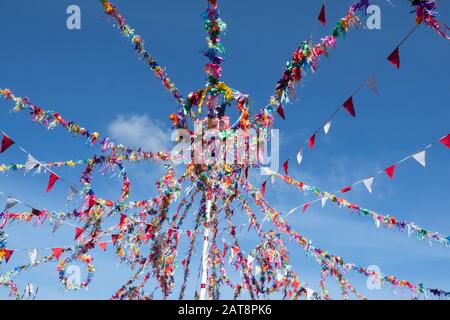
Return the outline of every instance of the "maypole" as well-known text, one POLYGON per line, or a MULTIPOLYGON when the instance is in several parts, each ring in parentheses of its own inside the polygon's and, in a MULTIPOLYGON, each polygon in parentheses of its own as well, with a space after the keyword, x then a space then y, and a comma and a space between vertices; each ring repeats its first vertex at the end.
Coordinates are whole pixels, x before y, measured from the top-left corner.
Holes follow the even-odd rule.
POLYGON ((209 240, 211 232, 211 214, 212 206, 214 202, 214 197, 207 201, 206 216, 206 221, 204 227, 204 232, 202 256, 202 268, 201 285, 199 297, 199 300, 206 300, 207 298, 206 293, 207 295, 207 282, 209 270, 208 255, 209 257, 209 240))
MULTIPOLYGON (((224 49, 221 44, 220 38, 220 34, 224 31, 225 25, 220 18, 219 15, 217 0, 207 0, 208 7, 206 11, 203 15, 205 22, 205 28, 208 32, 208 48, 204 51, 204 55, 211 61, 205 65, 204 70, 208 77, 205 89, 202 95, 203 100, 208 95, 206 103, 208 110, 207 114, 208 116, 207 129, 214 129, 214 124, 218 119, 219 109, 221 108, 218 104, 220 92, 214 91, 209 91, 209 88, 215 88, 220 81, 221 75, 221 63, 224 59, 223 55, 224 49)), ((204 226, 204 232, 202 256, 202 273, 199 300, 207 300, 207 283, 209 271, 209 264, 208 259, 212 219, 212 209, 215 204, 215 198, 213 185, 208 185, 204 195, 207 200, 206 213, 206 218, 204 226)), ((208 166, 208 172, 212 168, 208 166)))

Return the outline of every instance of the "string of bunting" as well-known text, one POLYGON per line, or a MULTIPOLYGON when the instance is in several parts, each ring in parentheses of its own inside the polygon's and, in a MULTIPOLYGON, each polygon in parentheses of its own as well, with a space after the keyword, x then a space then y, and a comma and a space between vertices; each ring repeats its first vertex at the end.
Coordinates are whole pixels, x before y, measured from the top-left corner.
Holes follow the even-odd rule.
MULTIPOLYGON (((408 235, 415 233, 419 239, 428 239, 428 242, 435 241, 446 246, 450 246, 450 236, 444 236, 436 232, 429 231, 411 222, 400 221, 396 217, 389 215, 384 215, 357 205, 335 195, 336 194, 349 192, 353 186, 363 183, 371 194, 374 176, 357 182, 333 194, 321 190, 317 187, 308 185, 303 182, 295 180, 289 176, 274 172, 268 169, 263 170, 272 177, 278 178, 289 184, 297 187, 302 191, 307 193, 311 192, 318 197, 318 199, 305 203, 290 210, 287 215, 288 216, 300 209, 304 212, 313 204, 320 201, 323 208, 328 200, 335 203, 341 207, 343 206, 348 208, 353 212, 357 212, 362 216, 368 216, 372 217, 378 228, 381 224, 384 226, 390 228, 396 227, 399 230, 408 230, 408 235)), ((425 150, 431 147, 434 144, 430 144, 422 151, 411 155, 399 161, 394 165, 384 170, 377 171, 377 174, 386 173, 390 179, 392 179, 395 168, 400 164, 409 159, 413 158, 425 167, 425 150)), ((450 134, 438 140, 449 149, 450 134)), ((263 196, 266 191, 266 184, 264 183, 261 188, 263 196)))

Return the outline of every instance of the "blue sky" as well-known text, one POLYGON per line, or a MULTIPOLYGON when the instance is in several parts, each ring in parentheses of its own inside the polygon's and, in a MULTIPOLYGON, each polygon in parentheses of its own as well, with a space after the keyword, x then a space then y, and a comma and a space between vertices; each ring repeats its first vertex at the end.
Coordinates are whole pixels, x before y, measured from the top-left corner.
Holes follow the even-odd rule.
MULTIPOLYGON (((301 167, 291 163, 290 174, 330 192, 368 176, 437 140, 449 131, 449 44, 430 29, 421 26, 401 48, 401 69, 397 70, 386 61, 386 57, 415 23, 407 1, 392 0, 393 7, 386 1, 372 1, 382 8, 382 30, 352 30, 333 52, 330 59, 322 59, 317 73, 308 75, 298 90, 298 100, 285 107, 287 121, 277 118, 276 126, 281 130, 281 160, 295 154, 296 149, 351 93, 369 74, 376 73, 380 93, 374 95, 365 88, 355 98, 358 119, 354 120, 343 112, 338 114, 327 137, 319 136, 314 151, 307 153, 301 167)), ((27 96, 38 106, 59 111, 65 118, 107 134, 123 143, 150 146, 166 145, 165 133, 171 131, 167 115, 177 107, 144 63, 138 59, 127 39, 112 27, 112 21, 105 18, 99 1, 32 1, 19 0, 0 2, 0 24, 2 31, 0 87, 12 89, 17 96, 27 96), (82 29, 71 31, 66 28, 66 8, 71 4, 80 5, 82 13, 82 29)), ((255 108, 266 104, 287 60, 299 43, 313 33, 314 40, 329 33, 333 23, 344 14, 351 1, 334 1, 327 4, 328 27, 322 27, 316 20, 321 1, 253 1, 221 1, 222 17, 228 25, 227 35, 222 39, 227 51, 223 79, 231 86, 251 95, 255 108)), ((450 260, 450 249, 408 238, 407 234, 376 228, 372 220, 349 215, 348 211, 328 205, 324 210, 317 204, 305 214, 292 214, 287 220, 318 246, 363 266, 378 265, 382 272, 434 287, 450 290, 450 282, 447 271, 450 260)), ((115 4, 146 42, 146 49, 164 66, 183 94, 204 86, 204 57, 199 53, 205 46, 205 33, 200 15, 205 8, 205 1, 132 1, 116 0, 115 4)), ((382 175, 375 180, 373 194, 369 195, 362 184, 345 197, 370 209, 416 223, 430 230, 450 235, 450 175, 448 150, 437 145, 428 152, 426 169, 412 159, 399 167, 392 182, 382 175)), ((9 102, 1 101, 0 128, 41 161, 58 161, 87 158, 100 151, 85 144, 83 139, 72 138, 59 129, 50 132, 31 122, 25 114, 9 114, 9 102)), ((97 274, 88 291, 65 292, 58 283, 55 262, 24 273, 16 281, 22 289, 29 281, 40 288, 40 298, 73 299, 107 299, 131 274, 126 266, 118 265, 110 248, 109 253, 94 250, 97 274)), ((44 192, 48 176, 11 173, 0 176, 0 190, 41 208, 64 211, 67 189, 60 182, 49 195, 44 192)), ((18 224, 7 227, 9 246, 15 248, 49 247, 73 244, 73 229, 64 226, 53 236, 50 226, 33 226, 18 224)), ((161 173, 161 166, 150 164, 132 165, 128 167, 135 186, 133 200, 154 195, 154 181, 161 173)), ((275 208, 286 211, 311 199, 282 184, 267 187, 268 199, 275 208)), ((290 245, 293 262, 303 282, 318 290, 319 270, 315 263, 304 257, 302 250, 290 245)), ((406 292, 393 292, 389 286, 374 291, 366 290, 364 277, 350 275, 354 284, 371 298, 401 299, 408 296, 406 292)), ((117 196, 119 185, 117 178, 98 175, 94 187, 98 195, 117 196)), ((0 156, 0 163, 23 163, 26 157, 16 148, 0 156)), ((16 252, 7 265, 0 265, 1 273, 27 260, 26 252, 16 252)), ((70 181, 77 181, 81 169, 59 169, 59 173, 70 181)), ((448 21, 450 3, 441 1, 439 20, 448 21)), ((197 268, 193 268, 189 291, 192 297, 197 268)), ((243 232, 249 250, 256 238, 243 232)), ((0 298, 7 298, 7 291, 0 288, 0 298)), ((332 290, 336 281, 329 279, 332 290)))

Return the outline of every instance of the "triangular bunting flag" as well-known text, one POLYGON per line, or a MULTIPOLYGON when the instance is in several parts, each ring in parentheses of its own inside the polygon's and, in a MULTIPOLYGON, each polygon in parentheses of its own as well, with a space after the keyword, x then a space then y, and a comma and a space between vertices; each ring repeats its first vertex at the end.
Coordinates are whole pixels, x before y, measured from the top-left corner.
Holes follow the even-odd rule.
POLYGON ((323 4, 320 11, 318 18, 318 19, 325 27, 326 23, 326 17, 325 4, 323 4))
POLYGON ((187 230, 186 233, 189 238, 191 237, 191 232, 192 234, 191 230, 187 230))
POLYGON ((392 178, 393 178, 396 167, 396 165, 392 165, 394 166, 391 166, 385 169, 385 171, 389 178, 392 180, 392 178))
POLYGON ((111 236, 113 245, 115 245, 118 239, 119 235, 115 234, 114 234, 112 235, 111 236))
POLYGON ((328 134, 329 131, 332 123, 330 119, 324 126, 323 129, 325 134, 328 134))
POLYGON ((323 197, 322 199, 321 197, 322 208, 324 208, 328 199, 328 197, 323 197))
POLYGON ((258 266, 256 266, 255 269, 255 275, 257 275, 261 273, 262 269, 258 266))
POLYGON ((54 173, 52 171, 49 178, 48 185, 46 191, 47 192, 51 191, 51 190, 56 182, 57 181, 61 178, 54 173))
POLYGON ((285 120, 285 115, 283 107, 281 104, 279 104, 277 110, 278 114, 280 115, 283 120, 285 120))
POLYGON ((97 200, 96 200, 95 196, 91 195, 90 197, 89 195, 88 204, 88 210, 90 210, 93 206, 97 204, 97 200))
POLYGON ((298 164, 302 164, 301 163, 303 159, 303 151, 301 148, 297 153, 297 160, 298 164))
POLYGON ((309 142, 309 146, 311 150, 313 147, 314 147, 316 134, 314 134, 310 137, 309 142))
POLYGON ((354 108, 353 97, 351 97, 345 102, 344 102, 343 106, 348 112, 352 117, 356 117, 356 113, 354 108))
POLYGON ((450 148, 450 134, 447 134, 446 136, 440 139, 440 142, 449 148, 450 148))
POLYGON ((57 261, 58 260, 59 260, 60 257, 63 251, 63 248, 52 248, 52 251, 57 261))
POLYGON ((68 203, 74 200, 75 197, 80 194, 79 190, 74 186, 71 185, 69 188, 68 194, 66 200, 67 204, 68 203))
POLYGON ((41 164, 41 163, 32 156, 29 154, 28 153, 27 163, 26 161, 25 167, 25 171, 27 172, 36 168, 37 167, 39 168, 41 164))
POLYGON ((35 249, 30 250, 28 253, 30 259, 31 265, 35 265, 36 263, 37 256, 38 252, 37 249, 33 248, 35 249))
POLYGON ((7 264, 14 251, 15 250, 4 249, 4 258, 7 264))
POLYGON ((399 51, 399 47, 397 47, 387 58, 391 63, 392 64, 398 68, 400 68, 400 60, 399 51))
POLYGON ((307 205, 306 203, 303 207, 302 211, 303 213, 306 212, 306 211, 310 205, 309 202, 307 205))
POLYGON ((237 246, 233 246, 232 249, 232 255, 233 257, 239 253, 240 252, 240 248, 237 246))
POLYGON ((370 177, 364 180, 363 181, 363 182, 369 193, 372 193, 372 186, 374 179, 374 177, 370 177))
POLYGON ((413 155, 413 158, 423 166, 425 167, 426 165, 426 151, 424 150, 420 152, 413 155))
POLYGON ((351 190, 352 188, 352 186, 349 186, 341 190, 342 193, 345 193, 351 190))
POLYGON ((373 75, 368 76, 370 77, 366 80, 366 85, 373 93, 377 93, 378 91, 377 84, 376 80, 375 75, 371 74, 373 75))
POLYGON ((262 185, 261 189, 261 193, 262 197, 264 197, 266 189, 266 185, 267 181, 265 181, 262 185))
POLYGON ((120 216, 119 227, 122 227, 123 223, 124 225, 125 220, 127 217, 125 214, 121 214, 120 216))
POLYGON ((2 140, 0 148, 0 153, 2 153, 6 151, 9 147, 15 143, 14 141, 9 138, 6 134, 2 133, 2 140))
POLYGON ((58 219, 57 219, 53 222, 53 226, 52 233, 54 233, 59 229, 62 224, 62 221, 58 219))
POLYGON ((288 168, 289 160, 287 160, 283 163, 283 168, 286 176, 287 174, 288 176, 288 168))
POLYGON ((182 260, 181 263, 184 267, 186 264, 186 258, 182 260))
POLYGON ((108 242, 99 242, 98 244, 100 248, 104 251, 106 251, 107 246, 108 242))
POLYGON ((6 201, 6 203, 4 211, 6 211, 10 209, 16 205, 18 202, 19 204, 19 200, 15 199, 11 197, 8 197, 6 201))
POLYGON ((76 226, 76 231, 75 240, 77 240, 82 234, 85 230, 83 228, 77 227, 76 226))

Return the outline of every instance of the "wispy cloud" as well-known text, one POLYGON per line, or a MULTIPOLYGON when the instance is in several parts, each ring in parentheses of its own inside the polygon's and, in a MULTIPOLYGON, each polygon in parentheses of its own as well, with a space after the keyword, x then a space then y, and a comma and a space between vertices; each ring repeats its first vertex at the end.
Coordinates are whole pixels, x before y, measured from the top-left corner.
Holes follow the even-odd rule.
POLYGON ((120 143, 134 147, 141 147, 149 151, 155 151, 153 152, 164 150, 168 148, 170 144, 170 131, 161 123, 159 121, 150 119, 147 115, 132 115, 128 116, 124 115, 117 115, 115 120, 108 125, 108 131, 111 137, 120 143))

